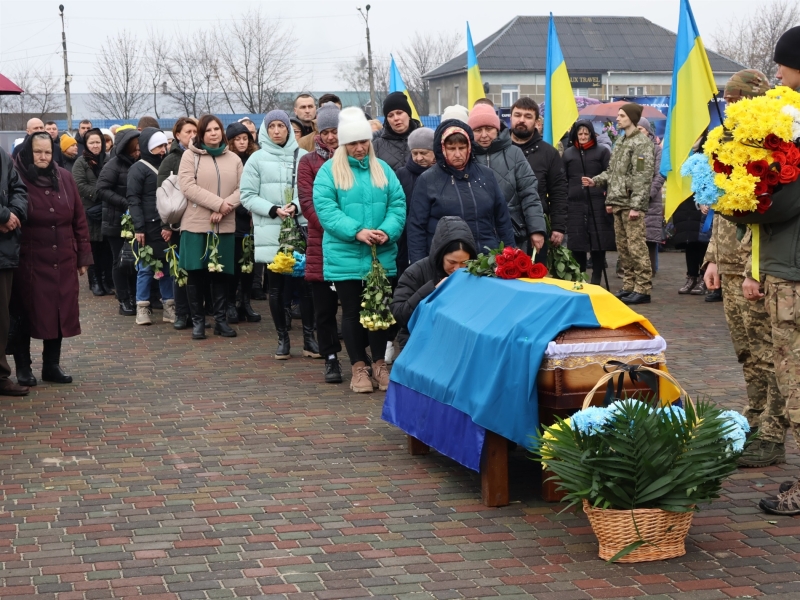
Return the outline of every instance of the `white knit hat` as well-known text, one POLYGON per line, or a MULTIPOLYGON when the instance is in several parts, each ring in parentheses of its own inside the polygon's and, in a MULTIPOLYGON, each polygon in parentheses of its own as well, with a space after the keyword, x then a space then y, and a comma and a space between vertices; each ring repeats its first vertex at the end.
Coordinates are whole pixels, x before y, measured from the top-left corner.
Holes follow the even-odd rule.
POLYGON ((372 128, 361 109, 357 107, 349 107, 341 110, 338 121, 338 141, 340 146, 350 143, 363 140, 371 140, 373 136, 372 128))
POLYGON ((451 119, 456 119, 466 124, 469 118, 469 111, 465 106, 460 105, 447 106, 441 116, 441 122, 451 119))

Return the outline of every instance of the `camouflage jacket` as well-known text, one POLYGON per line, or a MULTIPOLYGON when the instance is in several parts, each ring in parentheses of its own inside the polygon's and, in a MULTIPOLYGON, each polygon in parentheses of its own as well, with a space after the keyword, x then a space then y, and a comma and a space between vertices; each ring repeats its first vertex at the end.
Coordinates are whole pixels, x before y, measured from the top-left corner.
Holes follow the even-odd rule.
POLYGON ((715 213, 713 221, 713 227, 711 239, 704 259, 705 263, 715 263, 720 274, 743 276, 745 271, 745 265, 750 252, 749 244, 744 244, 737 239, 737 226, 715 213))
POLYGON ((630 136, 626 135, 616 142, 613 149, 608 169, 592 179, 596 184, 607 188, 606 205, 645 212, 649 209, 651 187, 654 171, 654 145, 648 137, 635 130, 630 136))

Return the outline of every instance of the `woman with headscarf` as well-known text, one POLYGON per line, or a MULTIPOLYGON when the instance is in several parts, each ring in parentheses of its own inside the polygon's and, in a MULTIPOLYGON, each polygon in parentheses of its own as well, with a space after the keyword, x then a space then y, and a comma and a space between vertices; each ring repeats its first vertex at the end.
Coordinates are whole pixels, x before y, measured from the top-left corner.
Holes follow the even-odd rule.
POLYGON ((84 137, 84 152, 75 162, 72 173, 79 190, 87 219, 94 263, 87 271, 91 291, 96 296, 110 295, 114 293, 112 277, 112 261, 110 248, 104 240, 102 232, 102 200, 98 197, 96 189, 97 179, 106 160, 105 139, 100 129, 95 128, 87 132, 84 137))
POLYGON ((596 132, 590 121, 580 120, 573 125, 569 135, 567 147, 562 157, 568 182, 568 198, 569 204, 567 224, 568 244, 583 273, 587 268, 587 251, 591 256, 593 267, 591 283, 599 285, 601 281, 606 252, 615 250, 615 236, 613 226, 613 216, 608 214, 605 207, 605 189, 599 187, 587 188, 582 185, 582 177, 593 177, 607 170, 612 152, 605 146, 598 144, 596 132))
POLYGON ((403 189, 393 170, 376 156, 372 144, 372 129, 363 112, 354 106, 340 111, 338 125, 338 147, 331 160, 324 163, 318 172, 313 187, 313 204, 323 231, 323 273, 325 281, 334 283, 342 308, 342 333, 352 368, 351 390, 369 394, 376 388, 383 391, 388 388, 389 372, 385 360, 386 347, 391 335, 388 330, 367 331, 360 322, 360 314, 364 281, 371 269, 373 246, 377 246, 377 257, 391 279, 396 275, 397 242, 405 225, 406 205, 403 189), (368 369, 367 345, 372 353, 372 375, 368 369))
POLYGON ((506 201, 491 168, 476 163, 473 153, 474 139, 472 129, 462 121, 449 119, 442 122, 436 129, 433 146, 437 164, 421 175, 417 181, 409 207, 407 233, 409 260, 413 263, 429 255, 432 240, 439 218, 446 216, 459 216, 466 222, 473 234, 477 248, 497 248, 501 241, 507 246, 515 247, 515 236, 506 201))
POLYGON ((78 275, 83 275, 93 263, 88 228, 79 190, 71 174, 53 162, 54 142, 47 132, 37 132, 27 138, 13 163, 28 187, 28 216, 22 233, 19 266, 14 277, 12 297, 12 313, 23 317, 23 336, 14 354, 18 384, 31 387, 37 384, 31 368, 30 337, 43 340, 43 357, 42 379, 54 383, 72 383, 72 377, 64 373, 60 365, 62 338, 81 334, 79 318, 79 286, 78 275))

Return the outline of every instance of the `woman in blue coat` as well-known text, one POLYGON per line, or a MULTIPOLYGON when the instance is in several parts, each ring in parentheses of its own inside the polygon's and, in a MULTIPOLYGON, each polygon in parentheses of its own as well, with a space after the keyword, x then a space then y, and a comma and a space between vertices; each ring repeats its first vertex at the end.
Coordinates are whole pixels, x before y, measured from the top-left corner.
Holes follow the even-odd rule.
POLYGON ((371 143, 372 133, 370 125, 360 108, 350 107, 340 111, 338 130, 339 146, 332 158, 323 165, 314 182, 313 199, 314 207, 323 230, 323 278, 334 283, 342 306, 342 333, 352 367, 351 390, 368 394, 376 388, 388 389, 389 373, 383 356, 390 336, 388 330, 366 331, 359 320, 364 282, 372 265, 372 247, 377 245, 377 257, 391 279, 396 275, 397 242, 405 226, 406 204, 402 186, 390 167, 376 157, 371 143), (366 346, 370 346, 373 362, 373 373, 369 373, 366 346))
POLYGON ((472 129, 460 120, 449 119, 442 122, 436 129, 433 147, 437 163, 420 176, 416 183, 409 207, 407 230, 407 238, 409 259, 412 264, 428 256, 439 219, 445 216, 456 216, 462 218, 471 229, 479 253, 486 247, 497 248, 501 241, 507 246, 515 247, 515 237, 505 197, 498 184, 492 169, 476 162, 473 155, 474 138, 472 129))

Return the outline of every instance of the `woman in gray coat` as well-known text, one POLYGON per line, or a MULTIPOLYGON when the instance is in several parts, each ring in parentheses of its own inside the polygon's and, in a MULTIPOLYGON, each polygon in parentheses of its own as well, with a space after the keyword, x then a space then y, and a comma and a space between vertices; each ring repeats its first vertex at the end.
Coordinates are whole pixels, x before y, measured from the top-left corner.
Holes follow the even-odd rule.
POLYGON ((658 246, 663 243, 664 206, 662 196, 662 188, 666 179, 660 174, 660 166, 662 151, 660 140, 655 136, 653 125, 644 117, 639 120, 638 129, 649 137, 654 144, 654 175, 651 186, 649 208, 645 216, 646 232, 646 240, 650 256, 650 260, 654 276, 658 269, 658 246))

